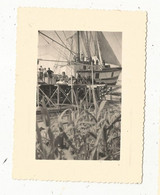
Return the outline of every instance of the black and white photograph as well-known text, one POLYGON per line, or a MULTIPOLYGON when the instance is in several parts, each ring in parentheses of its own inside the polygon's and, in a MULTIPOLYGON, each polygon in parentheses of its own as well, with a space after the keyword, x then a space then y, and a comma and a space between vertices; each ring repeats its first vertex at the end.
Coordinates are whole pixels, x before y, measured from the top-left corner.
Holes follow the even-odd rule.
POLYGON ((81 31, 52 31, 38 30, 38 47, 37 70, 36 115, 36 159, 67 160, 120 160, 121 123, 121 79, 122 65, 121 61, 122 51, 122 32, 81 31))

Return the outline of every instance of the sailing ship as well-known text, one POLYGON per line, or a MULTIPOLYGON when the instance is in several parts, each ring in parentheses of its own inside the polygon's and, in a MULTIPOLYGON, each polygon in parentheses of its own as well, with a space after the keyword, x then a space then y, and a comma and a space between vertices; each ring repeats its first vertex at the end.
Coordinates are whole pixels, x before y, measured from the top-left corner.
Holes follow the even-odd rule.
MULTIPOLYGON (((60 37, 56 31, 56 33, 59 38, 60 42, 59 42, 41 31, 38 33, 43 37, 54 42, 57 46, 61 47, 68 52, 68 59, 61 64, 56 65, 58 66, 65 67, 69 70, 68 72, 71 77, 71 83, 69 84, 65 83, 64 86, 68 85, 72 89, 76 90, 76 84, 73 88, 73 78, 81 77, 84 81, 81 86, 82 87, 90 85, 95 88, 97 88, 100 86, 105 87, 109 86, 111 90, 116 84, 122 69, 121 65, 114 52, 109 42, 101 31, 78 31, 68 38, 66 36, 66 40, 69 44, 67 45, 60 37)), ((71 94, 70 98, 72 99, 71 103, 73 103, 73 95, 71 90, 71 94)), ((45 95, 46 93, 45 88, 43 85, 42 88, 45 95)), ((49 87, 53 88, 47 91, 57 90, 52 86, 49 87)), ((53 97, 51 93, 48 95, 48 98, 53 97)), ((79 90, 80 83, 76 83, 79 90)), ((38 61, 43 61, 43 59, 38 59, 38 61)), ((57 100, 57 104, 60 104, 59 100, 57 100)), ((66 89, 63 89, 63 95, 66 89)), ((52 60, 57 62, 59 60, 52 60)), ((60 98, 58 94, 57 98, 60 98)), ((64 98, 67 100, 67 96, 64 98)), ((65 103, 64 101, 60 103, 65 103)), ((50 102, 49 100, 46 102, 50 102)), ((59 62, 62 63, 62 61, 59 62)))
POLYGON ((75 54, 74 58, 76 62, 74 62, 75 67, 74 68, 74 74, 79 73, 81 76, 86 78, 91 76, 92 78, 92 84, 104 84, 115 85, 117 82, 119 75, 121 71, 121 65, 111 47, 109 43, 102 32, 94 32, 82 31, 78 31, 71 37, 70 37, 72 44, 73 42, 71 49, 74 53, 75 54))

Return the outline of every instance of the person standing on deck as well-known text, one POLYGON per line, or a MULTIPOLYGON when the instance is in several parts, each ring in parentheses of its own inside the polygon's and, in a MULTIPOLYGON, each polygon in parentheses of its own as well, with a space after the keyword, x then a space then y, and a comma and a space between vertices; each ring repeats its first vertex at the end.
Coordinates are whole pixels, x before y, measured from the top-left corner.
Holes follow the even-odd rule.
POLYGON ((62 72, 61 82, 62 81, 66 83, 68 82, 68 76, 64 73, 66 72, 62 72))
POLYGON ((81 57, 81 62, 84 62, 84 54, 82 52, 81 57))
POLYGON ((51 71, 49 67, 47 71, 48 75, 48 84, 52 84, 52 79, 53 73, 52 69, 51 71))
POLYGON ((98 70, 99 69, 99 65, 98 67, 100 61, 99 60, 97 56, 92 56, 93 64, 96 65, 95 68, 95 70, 98 70))
POLYGON ((44 82, 46 82, 47 75, 47 71, 46 68, 44 68, 43 73, 44 82))
POLYGON ((78 72, 77 79, 77 84, 82 84, 82 78, 80 74, 78 72))
POLYGON ((38 84, 40 81, 40 67, 37 72, 37 74, 38 84))
POLYGON ((43 81, 43 69, 41 65, 39 71, 40 69, 40 80, 43 81))

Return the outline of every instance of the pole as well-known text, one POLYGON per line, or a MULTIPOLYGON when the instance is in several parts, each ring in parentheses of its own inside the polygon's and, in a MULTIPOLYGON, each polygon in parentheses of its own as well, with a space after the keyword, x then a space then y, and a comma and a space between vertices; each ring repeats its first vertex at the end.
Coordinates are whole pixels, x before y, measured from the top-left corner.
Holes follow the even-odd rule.
POLYGON ((37 96, 38 106, 39 108, 39 85, 37 83, 37 96))
POLYGON ((80 61, 80 34, 79 33, 81 32, 77 31, 77 38, 78 52, 78 61, 80 61))
POLYGON ((72 66, 71 69, 71 101, 73 105, 73 100, 74 102, 73 97, 73 85, 72 72, 72 66))
MULTIPOLYGON (((38 85, 39 78, 39 74, 37 77, 37 91, 36 95, 37 97, 37 101, 38 103, 37 104, 39 108, 39 102, 40 104, 39 99, 39 83, 38 85)), ((38 62, 38 61, 37 60, 37 62, 38 62)), ((38 64, 37 63, 37 65, 38 65, 38 64)), ((38 70, 37 69, 37 71, 38 71, 38 70)))
POLYGON ((58 62, 69 62, 67 61, 62 60, 64 61, 61 60, 54 60, 42 59, 38 59, 38 61, 45 61, 58 62))
POLYGON ((59 102, 60 95, 59 97, 60 90, 59 89, 59 85, 57 85, 57 103, 58 107, 59 105, 60 100, 59 102))
POLYGON ((92 75, 92 85, 94 85, 94 71, 93 62, 90 63, 92 63, 91 67, 92 75))

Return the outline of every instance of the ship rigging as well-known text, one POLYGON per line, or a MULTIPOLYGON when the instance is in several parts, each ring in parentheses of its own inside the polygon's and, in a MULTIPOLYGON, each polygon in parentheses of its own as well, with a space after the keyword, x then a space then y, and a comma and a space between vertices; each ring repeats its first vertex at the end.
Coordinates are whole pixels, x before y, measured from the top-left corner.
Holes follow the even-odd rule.
POLYGON ((115 102, 121 100, 120 95, 117 91, 120 87, 120 85, 117 85, 117 81, 121 72, 122 67, 109 42, 104 35, 103 32, 79 31, 76 32, 67 38, 67 37, 64 31, 62 32, 65 38, 65 42, 61 37, 57 31, 54 31, 55 35, 58 39, 55 39, 43 31, 39 31, 39 35, 52 49, 54 43, 54 51, 60 56, 59 59, 45 59, 40 57, 36 60, 38 65, 45 63, 54 63, 53 71, 56 76, 56 80, 52 83, 48 83, 43 80, 38 80, 37 91, 37 106, 39 107, 41 103, 43 97, 49 109, 54 110, 64 109, 68 106, 76 107, 80 104, 85 104, 86 107, 91 107, 95 98, 98 101, 100 101, 108 95, 113 96, 118 94, 118 97, 115 102), (67 81, 61 81, 61 77, 59 74, 55 74, 58 69, 65 69, 66 74, 69 77, 67 81), (61 57, 63 58, 61 61, 61 57))

